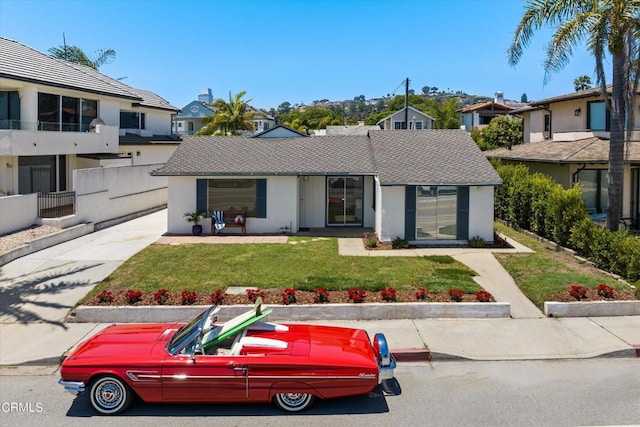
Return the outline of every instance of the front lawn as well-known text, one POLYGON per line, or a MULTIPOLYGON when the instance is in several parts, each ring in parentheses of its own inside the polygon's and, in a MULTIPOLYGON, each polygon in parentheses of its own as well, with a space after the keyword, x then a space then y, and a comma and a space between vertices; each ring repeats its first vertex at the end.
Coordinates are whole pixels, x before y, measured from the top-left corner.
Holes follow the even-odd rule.
POLYGON ((512 229, 501 224, 496 224, 496 230, 517 241, 535 251, 533 254, 495 254, 498 260, 513 278, 523 293, 540 308, 543 309, 545 301, 572 300, 567 296, 571 285, 579 285, 589 289, 596 289, 600 283, 605 283, 619 293, 624 292, 631 294, 631 289, 623 283, 589 265, 581 263, 568 253, 557 251, 549 245, 512 229))
POLYGON ((482 289, 471 279, 475 272, 450 257, 351 257, 339 256, 337 238, 314 240, 308 237, 289 237, 289 244, 194 244, 174 245, 152 244, 128 260, 94 289, 85 299, 91 298, 102 290, 112 290, 133 289, 151 293, 165 287, 169 292, 188 290, 199 292, 211 292, 231 286, 255 287, 260 289, 279 288, 290 288, 312 291, 318 288, 325 288, 329 290, 347 290, 353 287, 369 291, 379 291, 390 286, 400 290, 425 288, 433 293, 444 292, 453 287, 467 293, 475 293, 482 289))

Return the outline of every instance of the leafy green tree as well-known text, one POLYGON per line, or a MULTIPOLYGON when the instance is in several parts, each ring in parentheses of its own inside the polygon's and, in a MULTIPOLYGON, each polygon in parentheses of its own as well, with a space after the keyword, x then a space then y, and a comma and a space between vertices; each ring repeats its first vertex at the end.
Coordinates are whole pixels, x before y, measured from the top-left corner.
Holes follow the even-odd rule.
POLYGON ((429 87, 431 86, 423 86, 422 89, 423 94, 425 94, 425 95, 429 93, 431 88, 429 87))
POLYGON ((291 110, 291 104, 288 102, 282 102, 277 108, 278 115, 279 114, 286 114, 290 112, 291 110))
POLYGON ((574 79, 574 87, 576 92, 585 90, 591 88, 592 82, 590 77, 586 75, 582 75, 574 79))
POLYGON ((640 75, 640 0, 536 0, 527 2, 523 18, 516 29, 513 41, 508 50, 509 63, 513 65, 517 64, 536 30, 551 27, 556 29, 546 51, 544 83, 548 81, 550 74, 563 68, 569 61, 574 49, 581 41, 586 41, 586 47, 595 59, 596 80, 611 112, 610 135, 608 204, 607 227, 612 231, 617 229, 621 215, 623 172, 623 163, 625 147, 624 125, 629 130, 628 140, 634 127, 636 111, 633 105, 640 75), (612 92, 610 100, 606 88, 606 80, 604 65, 607 53, 611 55, 612 71, 612 92))
POLYGON ((69 46, 65 44, 60 46, 47 49, 51 57, 69 62, 80 64, 97 70, 103 65, 110 63, 115 59, 116 53, 114 49, 100 50, 96 51, 93 56, 89 56, 80 48, 74 45, 69 46))
POLYGON ((229 101, 227 102, 220 98, 215 100, 212 105, 216 110, 213 115, 202 119, 203 123, 207 125, 197 132, 197 135, 215 135, 219 134, 226 135, 237 135, 239 130, 247 130, 252 131, 255 124, 251 121, 252 113, 248 111, 248 103, 252 100, 243 100, 247 91, 241 91, 233 97, 229 91, 229 101))
POLYGON ((503 147, 510 147, 513 145, 521 144, 523 141, 523 120, 520 118, 510 118, 505 115, 499 115, 491 120, 488 126, 480 130, 479 134, 479 138, 482 142, 478 144, 483 151, 503 147))

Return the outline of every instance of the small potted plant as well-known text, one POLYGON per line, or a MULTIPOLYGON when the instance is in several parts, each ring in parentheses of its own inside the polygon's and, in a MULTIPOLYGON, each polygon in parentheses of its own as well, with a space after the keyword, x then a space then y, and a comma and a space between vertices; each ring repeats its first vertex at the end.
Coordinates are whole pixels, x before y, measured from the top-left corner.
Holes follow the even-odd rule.
POLYGON ((204 219, 204 213, 197 211, 189 212, 184 214, 185 219, 189 222, 194 224, 192 227, 192 233, 195 237, 201 235, 202 231, 202 225, 198 224, 204 219))

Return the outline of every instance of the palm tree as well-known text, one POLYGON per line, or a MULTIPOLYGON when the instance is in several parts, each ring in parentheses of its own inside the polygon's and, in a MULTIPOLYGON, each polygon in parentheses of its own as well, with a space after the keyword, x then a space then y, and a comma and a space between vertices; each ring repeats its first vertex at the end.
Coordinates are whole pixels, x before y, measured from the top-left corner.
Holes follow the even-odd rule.
POLYGON ((591 88, 591 86, 592 82, 590 77, 586 75, 582 75, 574 79, 574 87, 576 92, 579 91, 587 90, 587 89, 591 88))
POLYGON ((627 140, 631 135, 635 121, 633 103, 637 92, 640 62, 640 0, 528 0, 524 16, 518 26, 512 43, 507 52, 510 65, 517 64, 534 31, 551 26, 556 29, 546 52, 544 84, 548 81, 550 74, 563 68, 568 62, 574 48, 584 41, 596 64, 596 78, 611 114, 610 135, 608 204, 607 227, 611 230, 617 230, 621 214, 623 166, 625 147, 625 124, 628 131, 627 140), (607 53, 612 56, 612 92, 609 100, 604 69, 604 60, 607 53))
POLYGON ((251 118, 254 114, 248 111, 249 106, 248 104, 251 100, 242 100, 247 91, 241 91, 233 97, 229 91, 229 101, 227 102, 220 98, 215 100, 212 105, 216 110, 212 116, 203 119, 203 123, 207 125, 196 134, 201 135, 212 135, 219 129, 223 135, 237 135, 239 130, 248 130, 252 131, 255 128, 251 118))
POLYGON ((89 57, 82 49, 76 46, 68 46, 65 44, 60 46, 50 48, 48 51, 52 57, 66 61, 86 66, 98 70, 101 66, 112 62, 115 58, 116 53, 113 49, 101 50, 96 51, 93 57, 89 57))

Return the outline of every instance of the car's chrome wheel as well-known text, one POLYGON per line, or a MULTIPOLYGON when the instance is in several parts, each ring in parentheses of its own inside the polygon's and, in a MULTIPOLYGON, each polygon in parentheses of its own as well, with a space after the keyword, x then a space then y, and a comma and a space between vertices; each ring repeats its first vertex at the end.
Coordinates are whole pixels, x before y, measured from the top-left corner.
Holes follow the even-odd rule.
POLYGON ((298 412, 303 410, 307 408, 312 404, 314 400, 314 396, 310 394, 300 393, 280 393, 276 395, 274 400, 277 406, 283 410, 289 412, 298 412))
POLYGON ((97 379, 92 383, 90 390, 90 397, 91 403, 95 410, 103 414, 111 415, 119 413, 126 409, 129 405, 132 398, 132 394, 128 387, 123 381, 116 377, 112 376, 105 376, 97 379))

